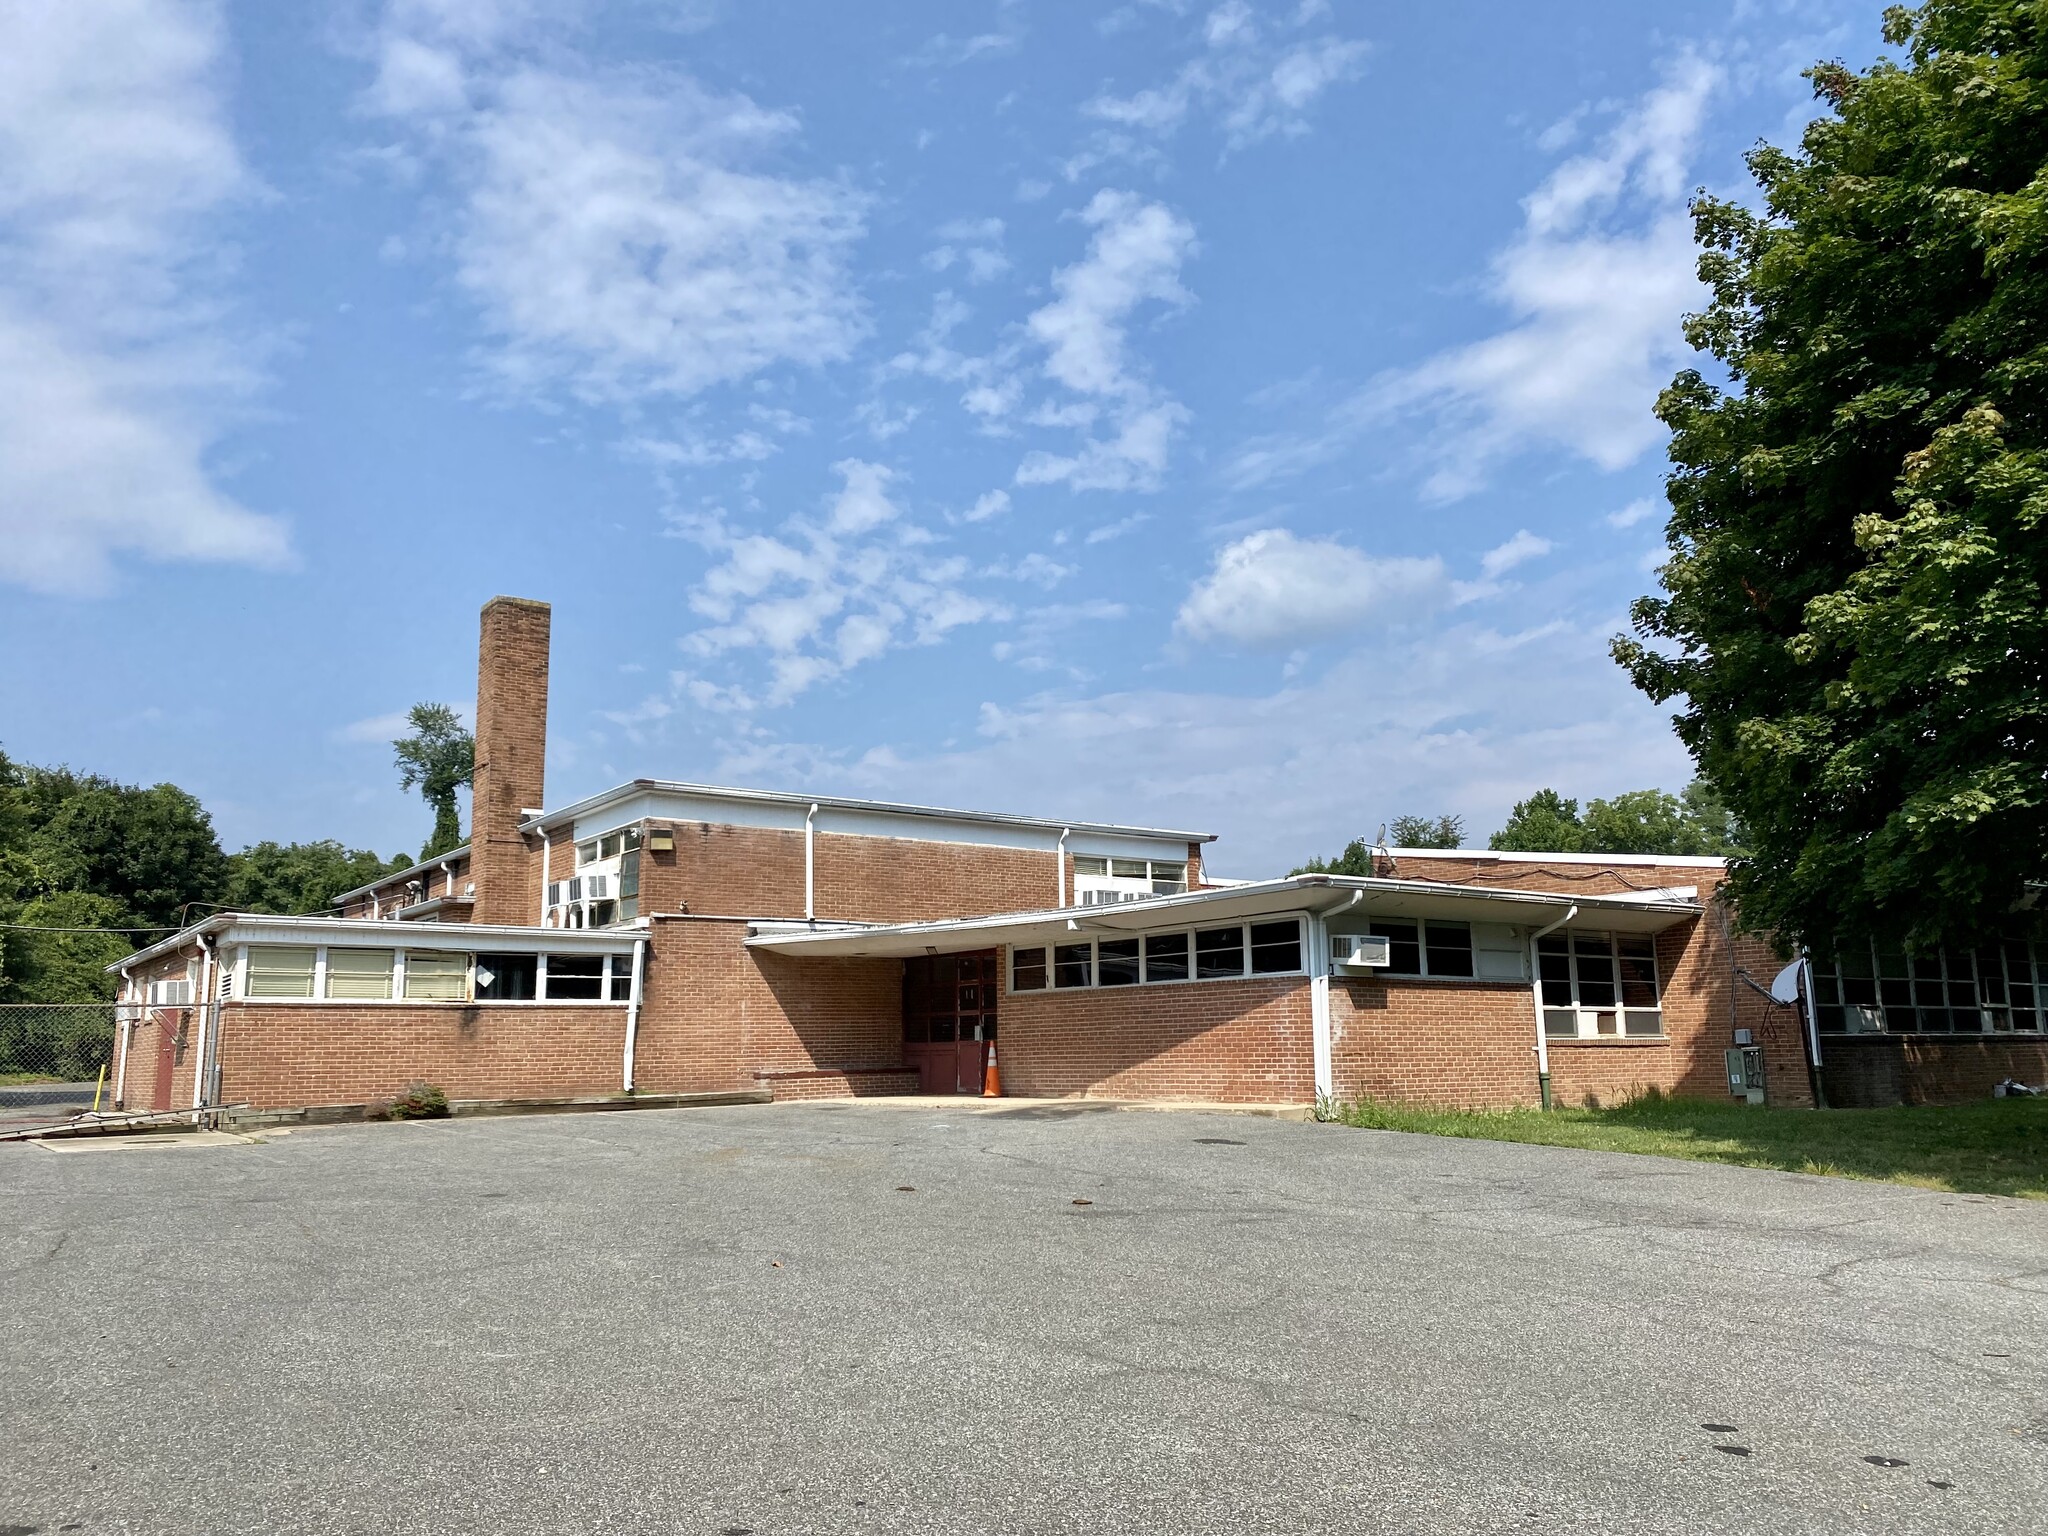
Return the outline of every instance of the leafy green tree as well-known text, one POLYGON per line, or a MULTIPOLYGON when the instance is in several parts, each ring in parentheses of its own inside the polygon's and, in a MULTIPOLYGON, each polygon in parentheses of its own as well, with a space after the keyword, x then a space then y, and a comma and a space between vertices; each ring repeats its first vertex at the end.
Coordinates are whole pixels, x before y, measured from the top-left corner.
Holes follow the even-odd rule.
POLYGON ((5 967, 0 969, 0 1003, 80 1003, 112 1000, 118 981, 104 969, 124 959, 135 947, 131 935, 112 932, 34 930, 120 929, 129 914, 113 898, 80 891, 57 891, 23 903, 0 906, 6 922, 21 926, 5 931, 5 967))
POLYGON ((1393 846, 1421 849, 1455 849, 1462 846, 1464 835, 1463 818, 1455 815, 1441 815, 1434 817, 1405 815, 1395 817, 1388 827, 1393 846))
POLYGON ((420 856, 428 860, 462 844, 463 836, 457 804, 457 790, 472 783, 474 772, 474 741, 450 705, 419 702, 408 712, 413 734, 393 741, 402 788, 418 788, 435 813, 435 827, 420 856))
POLYGON ((1313 858, 1290 872, 1294 874, 1306 873, 1357 876, 1370 876, 1375 873, 1372 841, 1361 837, 1353 839, 1334 859, 1313 858))
POLYGON ((1498 851, 1567 852, 1585 851, 1586 830, 1579 813, 1579 801, 1562 797, 1555 789, 1545 788, 1514 806, 1506 824, 1489 839, 1489 848, 1498 851))
POLYGON ((60 769, 30 768, 26 773, 25 791, 33 826, 26 845, 48 890, 87 891, 117 901, 128 925, 176 925, 193 904, 219 901, 226 883, 227 865, 207 812, 192 795, 168 783, 143 788, 60 769))
POLYGON ((1707 787, 1695 781, 1679 796, 1655 790, 1628 791, 1611 799, 1591 799, 1581 815, 1578 802, 1545 788, 1515 806, 1506 825, 1490 839, 1489 847, 1498 851, 1617 853, 1677 856, 1727 856, 1738 846, 1733 820, 1707 787))
POLYGON ((2048 186, 2048 9, 2036 0, 1932 0, 1885 12, 1885 40, 1908 55, 1861 73, 1826 63, 1809 75, 1833 110, 1808 126, 1798 153, 1762 145, 1749 157, 1763 209, 1702 195, 1692 209, 1711 306, 1687 321, 1687 336, 1727 370, 1726 389, 1687 369, 1661 397, 1657 414, 1673 430, 1664 596, 1641 599, 1614 653, 1651 698, 1683 701, 1676 728, 1743 831, 1731 882, 1745 926, 1806 938, 1874 935, 1915 945, 1973 940, 2000 927, 2048 864, 2048 186))
POLYGON ((332 906, 336 896, 412 864, 404 854, 388 863, 369 850, 349 849, 335 840, 288 844, 265 840, 230 855, 225 901, 237 910, 293 915, 320 913, 332 906))

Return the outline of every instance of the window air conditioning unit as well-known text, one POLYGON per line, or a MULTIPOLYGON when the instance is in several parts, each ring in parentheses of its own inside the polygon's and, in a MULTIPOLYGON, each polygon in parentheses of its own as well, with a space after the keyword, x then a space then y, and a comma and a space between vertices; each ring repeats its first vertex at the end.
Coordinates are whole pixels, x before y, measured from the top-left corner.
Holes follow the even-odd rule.
POLYGON ((1391 941, 1387 937, 1364 935, 1332 935, 1332 959, 1336 966, 1346 971, 1357 971, 1388 968, 1391 963, 1391 941))
POLYGON ((586 896, 591 899, 605 899, 608 894, 608 878, 605 874, 587 876, 584 881, 586 896))

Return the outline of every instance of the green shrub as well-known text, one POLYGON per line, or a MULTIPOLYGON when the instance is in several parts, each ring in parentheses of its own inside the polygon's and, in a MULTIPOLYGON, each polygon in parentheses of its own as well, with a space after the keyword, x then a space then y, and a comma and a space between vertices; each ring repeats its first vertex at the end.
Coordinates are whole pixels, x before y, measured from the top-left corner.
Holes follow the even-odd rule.
POLYGON ((400 1120, 447 1118, 451 1112, 446 1095, 439 1087, 423 1082, 412 1082, 390 1102, 387 1112, 389 1119, 400 1120))

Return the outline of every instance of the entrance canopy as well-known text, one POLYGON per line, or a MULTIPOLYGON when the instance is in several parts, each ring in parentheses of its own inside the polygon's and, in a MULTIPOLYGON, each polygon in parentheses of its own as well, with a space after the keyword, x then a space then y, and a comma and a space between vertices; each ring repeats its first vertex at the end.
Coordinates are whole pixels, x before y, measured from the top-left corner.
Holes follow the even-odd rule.
POLYGON ((1367 877, 1300 875, 1108 905, 1060 908, 979 918, 881 925, 765 921, 750 925, 748 946, 793 955, 896 958, 958 950, 1055 943, 1072 934, 1138 933, 1181 923, 1224 923, 1297 913, 1367 917, 1422 917, 1534 927, 1546 926, 1579 909, 1572 925, 1626 932, 1655 933, 1685 921, 1703 911, 1689 891, 1587 896, 1367 877))

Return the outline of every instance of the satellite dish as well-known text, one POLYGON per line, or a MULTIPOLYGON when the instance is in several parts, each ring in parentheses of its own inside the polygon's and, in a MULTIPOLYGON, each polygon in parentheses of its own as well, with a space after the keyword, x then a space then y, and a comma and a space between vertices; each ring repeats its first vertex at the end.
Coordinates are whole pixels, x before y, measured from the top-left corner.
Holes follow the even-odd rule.
POLYGON ((1800 974, 1806 962, 1803 958, 1794 961, 1782 969, 1774 979, 1769 990, 1773 1001, 1789 1004, 1797 1002, 1800 994, 1800 974))

